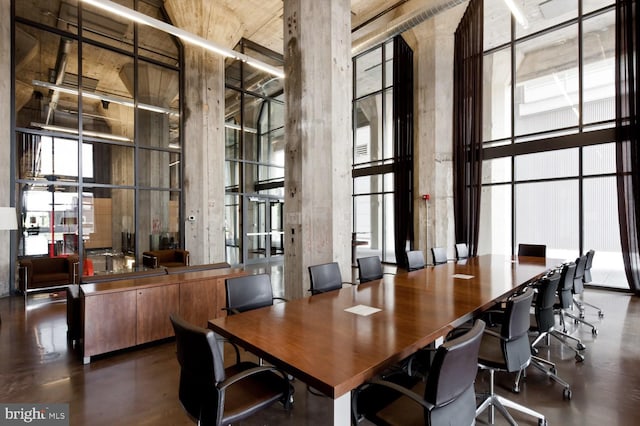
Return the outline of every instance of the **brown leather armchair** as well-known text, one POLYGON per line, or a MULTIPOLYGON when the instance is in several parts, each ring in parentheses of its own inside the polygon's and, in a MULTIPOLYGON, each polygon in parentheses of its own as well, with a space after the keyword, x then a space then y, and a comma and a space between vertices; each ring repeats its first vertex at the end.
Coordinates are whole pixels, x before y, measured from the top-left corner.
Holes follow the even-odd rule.
POLYGON ((168 249, 166 250, 159 250, 143 252, 143 265, 149 268, 167 267, 188 266, 189 264, 189 252, 185 250, 173 249, 168 249))
POLYGON ((42 257, 23 259, 19 261, 20 268, 19 272, 20 278, 20 287, 22 291, 41 288, 46 288, 71 284, 76 282, 77 267, 79 260, 78 255, 72 255, 65 257, 42 257))

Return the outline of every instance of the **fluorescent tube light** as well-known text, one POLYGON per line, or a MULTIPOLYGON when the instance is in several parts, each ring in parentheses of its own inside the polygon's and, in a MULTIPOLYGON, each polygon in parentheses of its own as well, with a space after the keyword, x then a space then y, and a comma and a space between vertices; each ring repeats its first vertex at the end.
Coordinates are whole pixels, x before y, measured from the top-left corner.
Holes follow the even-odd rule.
MULTIPOLYGON (((115 135, 107 133, 91 131, 87 130, 83 130, 83 135, 99 138, 106 139, 123 142, 131 142, 133 141, 129 138, 122 136, 115 135)), ((46 130, 77 135, 78 135, 78 129, 45 124, 43 123, 31 122, 31 126, 38 127, 44 130, 46 130)))
POLYGON ((256 68, 269 73, 280 78, 284 78, 284 72, 273 66, 228 48, 216 44, 189 32, 161 21, 108 0, 82 0, 83 2, 121 17, 127 18, 144 25, 149 26, 173 35, 188 43, 193 44, 220 55, 242 61, 256 68))
MULTIPOLYGON (((99 100, 134 108, 136 106, 132 100, 118 97, 97 92, 87 92, 83 91, 82 96, 87 98, 99 100)), ((32 83, 34 86, 43 87, 52 90, 64 93, 78 96, 80 92, 76 89, 58 85, 47 82, 37 80, 33 80, 32 83)), ((173 110, 148 104, 138 103, 137 107, 144 110, 178 116, 179 114, 173 110)))
POLYGON ((504 0, 506 4, 509 8, 512 14, 516 20, 522 27, 526 29, 529 25, 528 21, 524 15, 524 14, 520 8, 517 4, 515 4, 514 0, 504 0))

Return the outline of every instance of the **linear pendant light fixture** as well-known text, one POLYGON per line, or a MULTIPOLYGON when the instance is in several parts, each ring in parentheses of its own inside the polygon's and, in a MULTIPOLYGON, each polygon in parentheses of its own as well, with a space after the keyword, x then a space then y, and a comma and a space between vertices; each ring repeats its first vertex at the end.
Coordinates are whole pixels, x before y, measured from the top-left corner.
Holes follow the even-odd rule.
POLYGON ((81 0, 85 3, 114 14, 154 28, 175 36, 186 42, 203 48, 214 53, 239 60, 253 67, 266 72, 279 78, 284 78, 284 72, 276 67, 223 46, 218 45, 208 40, 179 28, 166 23, 108 0, 81 0))
POLYGON ((512 0, 503 0, 509 8, 512 14, 518 23, 524 28, 528 28, 529 24, 523 12, 517 4, 512 0))

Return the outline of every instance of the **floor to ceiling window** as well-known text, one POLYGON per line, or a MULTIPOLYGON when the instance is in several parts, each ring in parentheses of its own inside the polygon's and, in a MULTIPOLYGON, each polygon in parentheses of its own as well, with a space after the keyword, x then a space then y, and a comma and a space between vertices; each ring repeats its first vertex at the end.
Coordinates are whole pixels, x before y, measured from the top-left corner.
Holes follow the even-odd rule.
POLYGON ((393 213, 393 203, 394 191, 392 166, 394 159, 392 109, 393 103, 393 41, 389 41, 355 57, 353 61, 354 84, 353 117, 354 124, 353 165, 353 213, 355 240, 359 244, 356 248, 357 257, 377 255, 385 262, 395 263, 393 213))
MULTIPOLYGON (((41 256, 58 257, 78 253, 81 257, 79 273, 86 275, 127 272, 141 266, 142 252, 151 249, 174 248, 182 245, 180 212, 182 180, 181 163, 182 154, 180 124, 180 47, 174 38, 158 30, 110 15, 83 2, 30 0, 15 2, 15 136, 17 205, 22 217, 18 257, 41 256)), ((120 4, 166 22, 166 17, 156 1, 136 0, 119 0, 120 4)))
POLYGON ((483 138, 484 142, 483 183, 479 252, 512 254, 520 242, 546 244, 549 257, 572 260, 589 249, 596 250, 593 267, 593 283, 613 287, 628 288, 624 276, 619 236, 616 193, 614 132, 615 106, 615 14, 613 0, 551 0, 543 2, 528 0, 515 2, 525 18, 514 20, 503 0, 485 0, 483 138))
MULTIPOLYGON (((282 80, 236 60, 228 60, 225 72, 226 87, 225 104, 226 161, 225 178, 225 227, 226 259, 229 264, 242 264, 260 263, 282 258, 284 251, 283 198, 284 190, 284 101, 282 80)), ((283 57, 248 40, 242 40, 235 49, 274 66, 280 66, 283 62, 283 57)))

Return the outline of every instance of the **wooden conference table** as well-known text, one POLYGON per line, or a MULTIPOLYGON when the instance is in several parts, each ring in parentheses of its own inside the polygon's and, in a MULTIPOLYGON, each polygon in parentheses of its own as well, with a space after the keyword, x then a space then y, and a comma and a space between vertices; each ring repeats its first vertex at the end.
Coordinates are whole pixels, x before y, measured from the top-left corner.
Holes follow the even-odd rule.
POLYGON ((513 258, 499 255, 485 255, 458 262, 452 262, 411 272, 400 272, 396 275, 385 275, 383 279, 235 315, 210 320, 207 325, 216 333, 228 338, 258 356, 279 367, 333 399, 333 417, 335 425, 350 425, 350 391, 388 367, 447 334, 450 330, 490 307, 495 300, 511 293, 560 263, 557 259, 526 257, 513 258), (359 306, 364 310, 370 307, 380 310, 367 316, 345 310, 359 306))

